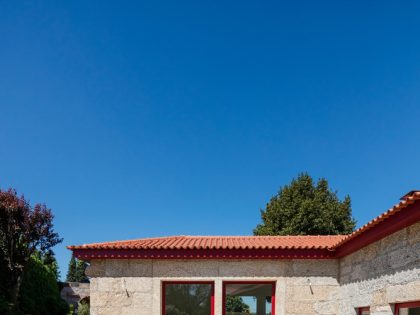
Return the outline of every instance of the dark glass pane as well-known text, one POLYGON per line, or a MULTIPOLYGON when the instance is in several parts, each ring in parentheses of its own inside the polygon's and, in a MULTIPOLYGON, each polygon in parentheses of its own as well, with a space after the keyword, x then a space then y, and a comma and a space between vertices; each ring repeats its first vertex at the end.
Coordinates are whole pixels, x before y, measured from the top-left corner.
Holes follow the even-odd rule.
POLYGON ((418 307, 402 308, 400 308, 399 313, 401 315, 420 315, 420 306, 418 307))
POLYGON ((165 284, 165 315, 211 315, 211 308, 212 284, 165 284))

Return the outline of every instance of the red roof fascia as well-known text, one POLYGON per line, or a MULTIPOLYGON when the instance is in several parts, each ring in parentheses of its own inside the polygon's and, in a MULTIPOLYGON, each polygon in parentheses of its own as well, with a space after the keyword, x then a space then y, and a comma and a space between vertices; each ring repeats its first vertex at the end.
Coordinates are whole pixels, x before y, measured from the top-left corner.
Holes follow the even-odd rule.
POLYGON ((333 252, 327 249, 242 249, 204 249, 198 250, 190 249, 178 250, 174 249, 152 250, 146 250, 130 249, 126 250, 110 249, 74 249, 73 252, 76 257, 83 260, 98 259, 207 259, 294 259, 329 259, 333 258, 333 252))

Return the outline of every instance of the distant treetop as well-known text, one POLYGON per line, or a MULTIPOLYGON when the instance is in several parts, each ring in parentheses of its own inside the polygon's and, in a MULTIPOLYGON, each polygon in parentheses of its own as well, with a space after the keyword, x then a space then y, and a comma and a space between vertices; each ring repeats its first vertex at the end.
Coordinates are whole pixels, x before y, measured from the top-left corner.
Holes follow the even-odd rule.
POLYGON ((262 223, 257 225, 254 231, 254 235, 326 235, 349 234, 355 229, 355 221, 352 215, 351 204, 351 200, 349 196, 345 196, 344 201, 339 199, 336 192, 331 190, 326 179, 322 178, 315 184, 311 176, 306 173, 300 173, 297 178, 292 180, 291 183, 280 188, 279 192, 268 202, 265 209, 261 211, 262 223))

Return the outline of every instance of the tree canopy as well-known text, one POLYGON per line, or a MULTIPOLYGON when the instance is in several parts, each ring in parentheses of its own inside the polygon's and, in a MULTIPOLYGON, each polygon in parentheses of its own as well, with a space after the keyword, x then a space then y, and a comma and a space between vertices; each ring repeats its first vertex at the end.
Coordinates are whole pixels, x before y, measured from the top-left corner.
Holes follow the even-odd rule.
POLYGON ((56 315, 62 315, 67 314, 69 307, 65 301, 61 299, 60 294, 59 287, 56 280, 56 272, 54 264, 49 265, 45 263, 45 258, 37 252, 29 261, 25 270, 22 281, 20 299, 20 309, 24 314, 39 315, 47 314, 56 315))
POLYGON ((226 311, 228 315, 231 313, 251 314, 250 313, 250 308, 248 304, 246 304, 240 296, 235 296, 227 295, 226 298, 226 311))
MULTIPOLYGON (((15 312, 20 309, 19 306, 22 277, 28 266, 31 259, 35 253, 39 253, 45 259, 45 263, 50 263, 53 256, 51 248, 62 241, 54 230, 53 225, 53 215, 50 209, 44 204, 35 204, 32 208, 26 199, 22 196, 18 196, 15 190, 10 189, 5 191, 0 190, 0 268, 2 272, 2 281, 5 285, 0 287, 0 304, 6 305, 2 301, 2 299, 15 308, 15 312)), ((58 269, 54 271, 55 277, 58 277, 58 269)))
POLYGON ((77 259, 72 255, 71 259, 70 259, 66 281, 71 282, 82 282, 86 283, 89 282, 89 278, 88 278, 85 273, 86 267, 89 265, 85 262, 77 259))
POLYGON ((265 209, 261 210, 262 223, 257 225, 254 231, 254 235, 328 235, 347 234, 352 232, 355 227, 355 221, 352 216, 351 205, 351 200, 349 196, 345 196, 344 200, 339 199, 336 192, 331 190, 327 180, 322 178, 315 183, 310 175, 306 173, 302 173, 288 185, 281 187, 279 191, 267 204, 265 209))

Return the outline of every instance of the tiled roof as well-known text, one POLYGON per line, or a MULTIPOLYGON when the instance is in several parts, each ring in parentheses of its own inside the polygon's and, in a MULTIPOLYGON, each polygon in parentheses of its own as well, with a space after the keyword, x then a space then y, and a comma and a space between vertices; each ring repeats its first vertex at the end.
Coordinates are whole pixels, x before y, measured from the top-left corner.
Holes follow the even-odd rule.
POLYGON ((248 249, 252 250, 301 249, 323 249, 334 250, 353 239, 364 236, 363 234, 400 212, 418 200, 420 200, 420 191, 412 191, 402 197, 402 201, 390 209, 369 222, 349 235, 299 236, 175 236, 139 239, 133 240, 86 244, 78 246, 67 246, 72 250, 192 250, 239 250, 248 249))
POLYGON ((175 236, 155 238, 149 238, 125 241, 120 241, 100 243, 89 244, 78 246, 70 246, 69 249, 145 249, 149 250, 164 249, 325 249, 329 248, 346 237, 345 235, 334 235, 330 236, 175 236))
POLYGON ((407 194, 401 198, 401 202, 400 202, 388 210, 372 220, 358 229, 352 233, 348 235, 343 238, 332 247, 336 248, 347 242, 352 239, 360 235, 376 226, 390 217, 400 212, 408 206, 412 204, 417 200, 420 200, 420 191, 412 191, 407 194))

